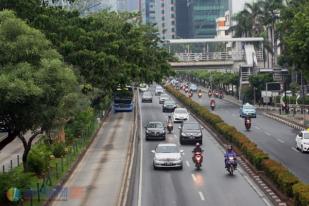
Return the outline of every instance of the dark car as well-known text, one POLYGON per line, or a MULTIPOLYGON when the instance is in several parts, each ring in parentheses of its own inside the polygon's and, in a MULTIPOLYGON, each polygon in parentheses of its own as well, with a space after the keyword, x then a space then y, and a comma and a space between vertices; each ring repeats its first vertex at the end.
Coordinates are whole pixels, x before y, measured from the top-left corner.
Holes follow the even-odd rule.
POLYGON ((198 123, 194 122, 183 122, 181 126, 180 127, 180 144, 189 143, 194 143, 194 144, 198 142, 201 144, 202 144, 202 128, 198 123))
POLYGON ((142 96, 142 102, 152 102, 153 96, 151 92, 144 92, 142 96))
POLYGON ((157 140, 165 140, 166 136, 166 133, 164 125, 162 122, 149 122, 145 127, 145 136, 146 140, 154 139, 157 140))
POLYGON ((164 101, 162 108, 162 111, 165 112, 174 112, 175 108, 177 107, 176 103, 172 100, 168 100, 164 101))

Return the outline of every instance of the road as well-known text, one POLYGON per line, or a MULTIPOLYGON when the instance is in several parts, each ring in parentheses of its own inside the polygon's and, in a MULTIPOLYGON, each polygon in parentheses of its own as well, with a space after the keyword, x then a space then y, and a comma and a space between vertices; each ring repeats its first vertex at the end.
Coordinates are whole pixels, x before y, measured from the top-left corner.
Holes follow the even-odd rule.
MULTIPOLYGON (((184 165, 183 170, 154 170, 152 166, 153 155, 150 151, 155 149, 156 145, 163 141, 145 141, 144 134, 144 125, 149 121, 157 120, 166 122, 168 113, 162 113, 162 107, 158 103, 158 97, 154 97, 153 103, 141 103, 141 117, 142 121, 141 138, 140 169, 136 175, 134 197, 131 205, 144 206, 185 206, 192 205, 196 206, 203 205, 221 205, 219 206, 230 205, 241 206, 254 205, 258 206, 270 204, 263 194, 240 167, 233 176, 228 175, 224 167, 224 157, 223 159, 224 150, 205 129, 203 132, 203 149, 205 150, 204 163, 201 171, 196 171, 191 158, 193 146, 180 146, 184 151, 184 165)), ((179 144, 179 139, 178 124, 175 124, 173 134, 168 134, 165 142, 173 142, 179 144)), ((191 115, 190 121, 196 121, 191 115)))
POLYGON ((129 142, 129 136, 133 128, 134 116, 133 112, 129 113, 114 113, 105 121, 96 138, 77 167, 64 186, 64 187, 68 192, 68 201, 62 201, 58 198, 50 205, 57 206, 84 206, 88 205, 90 206, 117 205, 121 188, 124 168, 125 166, 129 142))
MULTIPOLYGON (((256 119, 252 119, 252 126, 251 131, 247 132, 244 125, 244 120, 239 117, 239 106, 236 105, 225 100, 216 99, 216 107, 214 113, 218 114, 225 122, 233 126, 245 134, 261 148, 270 155, 270 157, 282 163, 283 164, 298 177, 305 182, 309 184, 309 166, 308 168, 309 160, 309 154, 304 154, 298 151, 295 147, 295 138, 297 134, 298 130, 292 128, 288 126, 277 121, 271 119, 263 115, 261 111, 258 111, 256 119)), ((193 99, 203 105, 210 109, 209 104, 209 99, 207 94, 204 94, 200 100, 195 93, 194 94, 193 99)))

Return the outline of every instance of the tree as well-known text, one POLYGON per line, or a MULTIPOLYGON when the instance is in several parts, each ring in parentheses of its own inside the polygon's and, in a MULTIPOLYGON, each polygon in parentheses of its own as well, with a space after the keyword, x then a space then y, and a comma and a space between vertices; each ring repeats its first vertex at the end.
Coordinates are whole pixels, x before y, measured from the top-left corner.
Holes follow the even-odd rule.
POLYGON ((282 10, 282 23, 280 24, 280 28, 283 35, 283 43, 284 45, 283 54, 281 58, 281 65, 287 65, 298 71, 302 71, 306 80, 309 80, 309 69, 308 71, 309 63, 308 55, 309 49, 308 37, 309 29, 308 21, 309 19, 309 2, 301 0, 295 0, 290 2, 288 6, 282 10))
MULTIPOLYGON (((258 74, 250 76, 249 78, 250 86, 251 87, 249 91, 250 94, 254 92, 253 91, 255 88, 256 98, 258 101, 261 97, 261 92, 262 90, 266 90, 266 83, 268 82, 272 82, 273 80, 272 74, 268 73, 258 73, 258 74)), ((251 96, 253 96, 252 94, 251 96)))
POLYGON ((32 141, 40 134, 49 130, 55 120, 60 117, 60 114, 67 114, 60 108, 65 108, 66 97, 76 92, 77 84, 77 79, 71 68, 64 64, 60 55, 53 49, 50 43, 41 32, 28 26, 24 21, 16 18, 12 11, 4 11, 0 13, 0 117, 1 126, 8 132, 8 136, 0 142, 0 150, 17 137, 22 141, 24 148, 23 159, 25 171, 27 168, 27 157, 31 147, 32 141), (30 138, 26 140, 25 133, 30 130, 33 131, 30 138))

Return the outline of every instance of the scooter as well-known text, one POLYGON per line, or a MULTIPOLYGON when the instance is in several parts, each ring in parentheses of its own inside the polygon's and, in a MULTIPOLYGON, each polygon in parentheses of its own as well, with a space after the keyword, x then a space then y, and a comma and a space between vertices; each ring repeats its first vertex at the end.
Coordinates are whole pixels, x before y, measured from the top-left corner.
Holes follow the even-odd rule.
POLYGON ((201 152, 195 152, 193 156, 193 161, 195 164, 196 169, 199 170, 200 170, 201 166, 202 166, 203 156, 201 152))
POLYGON ((202 93, 200 91, 198 94, 199 99, 200 98, 202 97, 202 93))
POLYGON ((210 106, 212 111, 216 110, 215 109, 215 102, 213 101, 211 101, 210 106))
POLYGON ((251 120, 252 119, 249 118, 245 119, 245 126, 247 131, 249 131, 251 127, 251 120))
POLYGON ((229 156, 227 160, 226 159, 227 163, 227 168, 226 168, 230 175, 233 175, 235 170, 236 170, 236 161, 235 157, 229 156))
POLYGON ((212 95, 212 92, 209 91, 208 94, 209 99, 212 95))
POLYGON ((169 133, 170 135, 173 130, 173 126, 171 122, 168 122, 167 127, 167 129, 169 133))

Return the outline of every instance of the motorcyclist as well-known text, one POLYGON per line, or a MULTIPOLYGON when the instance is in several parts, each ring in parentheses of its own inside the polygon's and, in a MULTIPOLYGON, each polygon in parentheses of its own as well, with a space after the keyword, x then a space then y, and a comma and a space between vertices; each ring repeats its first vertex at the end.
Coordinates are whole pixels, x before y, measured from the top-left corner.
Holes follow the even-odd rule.
POLYGON ((204 150, 200 147, 200 143, 198 142, 197 142, 195 147, 192 152, 194 153, 198 152, 202 153, 203 151, 204 150))
POLYGON ((171 115, 168 115, 167 125, 172 124, 173 123, 171 115))
POLYGON ((249 123, 250 125, 251 123, 251 118, 246 116, 244 119, 245 123, 245 125, 249 123))
MULTIPOLYGON (((224 155, 225 161, 225 168, 227 168, 227 164, 229 156, 230 157, 234 157, 234 158, 236 161, 236 154, 233 150, 232 145, 228 145, 226 152, 224 155)), ((235 169, 237 166, 237 162, 235 161, 235 169)))

